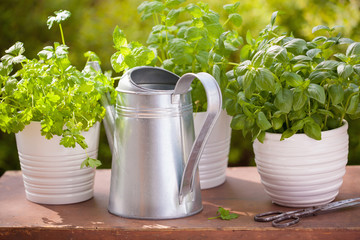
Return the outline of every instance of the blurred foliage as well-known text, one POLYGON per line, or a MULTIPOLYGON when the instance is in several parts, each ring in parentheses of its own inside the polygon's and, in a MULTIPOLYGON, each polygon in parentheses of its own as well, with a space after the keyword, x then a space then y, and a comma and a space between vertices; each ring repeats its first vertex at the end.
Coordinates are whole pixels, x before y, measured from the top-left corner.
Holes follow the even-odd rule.
MULTIPOLYGON (((60 41, 57 27, 48 31, 46 24, 47 18, 57 10, 64 9, 69 10, 72 14, 71 18, 63 25, 67 45, 70 47, 70 58, 73 64, 82 70, 86 60, 83 53, 89 50, 96 52, 102 61, 103 70, 111 70, 109 58, 114 52, 112 44, 112 32, 116 25, 125 31, 128 39, 145 43, 152 26, 150 21, 142 22, 136 8, 143 1, 139 0, 55 0, 51 1, 43 0, 0 0, 0 22, 1 26, 0 49, 1 54, 18 40, 24 42, 27 57, 32 58, 45 46, 55 41, 60 41)), ((315 26, 320 24, 329 26, 342 25, 341 31, 345 37, 349 37, 360 42, 360 35, 356 34, 360 31, 360 2, 347 0, 296 0, 292 1, 274 0, 241 0, 240 5, 240 13, 243 19, 243 23, 239 31, 244 38, 248 28, 253 36, 257 36, 259 31, 268 23, 272 12, 280 10, 281 14, 278 18, 277 24, 282 25, 285 31, 292 32, 297 36, 310 40, 314 37, 310 30, 315 26)), ((249 139, 243 139, 241 132, 233 131, 229 163, 230 166, 241 165, 254 165, 252 145, 249 139)), ((19 169, 14 135, 0 134, 0 173, 6 169, 19 169)), ((356 159, 360 152, 360 123, 350 121, 350 143, 349 164, 360 164, 360 159, 356 159)), ((103 167, 110 168, 111 155, 107 145, 106 138, 102 129, 99 153, 99 158, 103 163, 103 167)), ((209 3, 210 8, 222 13, 224 4, 237 2, 233 0, 202 0, 209 3)))

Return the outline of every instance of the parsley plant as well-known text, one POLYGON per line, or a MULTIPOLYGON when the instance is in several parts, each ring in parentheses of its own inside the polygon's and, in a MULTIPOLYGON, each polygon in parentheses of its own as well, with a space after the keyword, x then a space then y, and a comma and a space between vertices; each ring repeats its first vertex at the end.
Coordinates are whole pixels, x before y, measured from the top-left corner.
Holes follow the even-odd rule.
MULTIPOLYGON (((25 50, 23 43, 17 42, 6 51, 0 62, 0 128, 3 132, 14 133, 21 131, 32 121, 41 121, 41 134, 50 139, 55 135, 62 136, 60 144, 66 147, 73 147, 77 144, 86 149, 87 145, 81 132, 86 131, 97 122, 101 121, 105 114, 105 110, 100 103, 101 96, 106 92, 110 92, 114 94, 111 79, 103 74, 99 73, 87 66, 81 72, 72 66, 68 57, 68 49, 66 45, 61 27, 61 22, 67 19, 71 13, 67 11, 57 11, 55 16, 50 16, 47 23, 50 29, 55 22, 59 25, 61 32, 62 44, 56 43, 52 46, 45 47, 38 54, 38 59, 27 59, 23 54, 25 50)), ((96 167, 100 165, 100 160, 88 158, 83 162, 82 166, 96 167)), ((96 54, 89 52, 85 55, 90 60, 97 60, 96 54)))

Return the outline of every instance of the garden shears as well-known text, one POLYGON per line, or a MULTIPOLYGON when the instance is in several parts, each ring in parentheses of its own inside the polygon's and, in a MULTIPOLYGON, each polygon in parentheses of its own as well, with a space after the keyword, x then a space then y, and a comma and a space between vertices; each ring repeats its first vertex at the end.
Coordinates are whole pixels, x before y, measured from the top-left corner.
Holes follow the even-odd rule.
POLYGON ((313 216, 328 212, 342 208, 353 206, 360 204, 360 198, 351 198, 353 199, 348 199, 334 202, 318 206, 301 209, 290 211, 285 212, 281 211, 273 211, 257 214, 254 218, 255 221, 260 222, 272 222, 272 226, 275 227, 282 228, 290 226, 295 224, 299 222, 301 217, 313 216))

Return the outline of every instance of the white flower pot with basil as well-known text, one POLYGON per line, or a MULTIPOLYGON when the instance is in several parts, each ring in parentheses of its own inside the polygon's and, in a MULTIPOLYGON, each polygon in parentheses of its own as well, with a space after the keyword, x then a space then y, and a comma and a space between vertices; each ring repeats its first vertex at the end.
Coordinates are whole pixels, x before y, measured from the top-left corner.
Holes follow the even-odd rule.
MULTIPOLYGON (((5 55, 1 58, 0 67, 1 90, 0 95, 0 130, 9 133, 15 133, 27 199, 38 203, 51 204, 67 204, 86 200, 92 197, 94 176, 94 168, 101 164, 97 157, 100 122, 104 116, 105 110, 101 105, 99 101, 103 93, 111 90, 111 80, 87 66, 83 71, 78 71, 70 62, 68 56, 68 48, 65 43, 61 27, 61 22, 70 16, 70 12, 66 11, 55 12, 55 16, 49 17, 48 24, 49 28, 55 23, 59 24, 61 30, 62 44, 56 43, 52 46, 47 46, 38 53, 38 59, 27 59, 23 54, 25 50, 21 42, 16 43, 6 51, 5 55)), ((86 55, 92 60, 97 56, 90 52, 86 55)))
MULTIPOLYGON (((145 1, 139 5, 138 10, 142 15, 141 20, 154 19, 154 26, 148 37, 147 44, 143 45, 137 42, 128 42, 123 31, 116 27, 113 34, 114 47, 116 51, 111 58, 111 63, 114 70, 119 73, 130 68, 147 65, 164 68, 180 76, 186 73, 195 72, 206 72, 212 75, 218 82, 223 94, 223 102, 227 101, 225 93, 228 85, 228 77, 226 73, 231 67, 230 59, 239 48, 243 40, 234 29, 241 25, 242 19, 238 13, 239 3, 223 5, 226 20, 221 24, 220 19, 220 14, 208 9, 208 5, 203 2, 183 4, 183 1, 174 2, 168 1, 145 1)), ((224 111, 213 131, 221 134, 211 134, 199 164, 200 181, 202 189, 215 187, 225 182, 225 173, 228 161, 231 133, 230 125, 231 117, 224 111), (213 152, 216 148, 219 152, 213 152)), ((195 131, 197 131, 198 122, 206 110, 206 96, 201 83, 195 80, 192 85, 192 96, 195 115, 195 131)))
POLYGON ((359 93, 360 65, 360 43, 347 39, 335 34, 336 29, 320 26, 314 28, 312 32, 325 31, 330 36, 317 36, 311 42, 285 34, 279 34, 275 25, 276 13, 271 17, 271 22, 261 33, 257 39, 249 39, 250 44, 243 48, 242 53, 247 58, 233 70, 236 78, 232 83, 231 89, 233 101, 227 103, 227 111, 233 114, 232 127, 252 136, 256 164, 265 190, 274 202, 281 205, 295 207, 312 206, 330 202, 335 198, 341 185, 347 162, 348 150, 348 136, 347 131, 348 125, 344 118, 356 119, 360 117, 359 93), (346 47, 339 48, 339 44, 346 47), (346 49, 341 53, 340 49, 346 49))

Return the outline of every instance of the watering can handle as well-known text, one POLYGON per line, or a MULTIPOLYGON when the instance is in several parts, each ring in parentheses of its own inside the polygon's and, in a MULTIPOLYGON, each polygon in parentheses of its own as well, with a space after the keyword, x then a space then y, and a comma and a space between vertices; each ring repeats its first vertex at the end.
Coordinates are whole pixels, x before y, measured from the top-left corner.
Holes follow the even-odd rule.
POLYGON ((188 73, 183 75, 178 81, 175 87, 173 95, 173 99, 177 97, 181 94, 187 93, 193 80, 196 78, 200 80, 205 89, 207 97, 207 114, 205 120, 201 129, 193 145, 186 165, 183 173, 180 187, 179 196, 180 205, 181 204, 183 197, 192 192, 193 188, 195 175, 200 159, 201 155, 203 151, 208 138, 215 123, 220 113, 222 105, 222 100, 221 91, 218 84, 214 78, 210 74, 203 72, 195 74, 193 73, 188 73))

